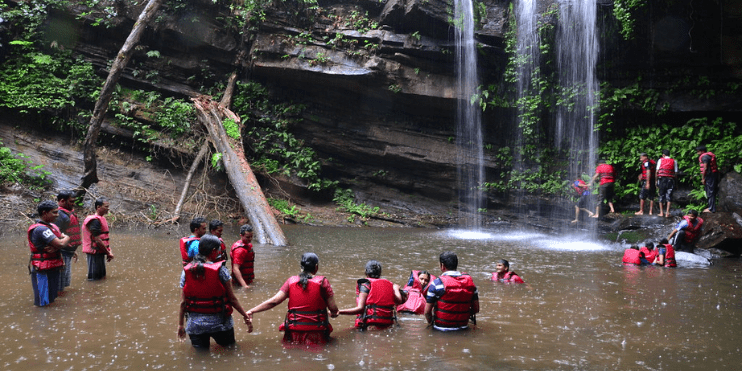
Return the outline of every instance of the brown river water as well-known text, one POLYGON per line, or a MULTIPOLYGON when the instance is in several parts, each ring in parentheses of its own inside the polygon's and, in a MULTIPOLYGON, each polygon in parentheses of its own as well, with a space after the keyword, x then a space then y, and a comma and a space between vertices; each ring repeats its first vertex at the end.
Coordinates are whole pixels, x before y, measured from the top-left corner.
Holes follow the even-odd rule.
MULTIPOLYGON (((632 370, 735 370, 742 365, 742 263, 739 259, 719 260, 710 266, 681 263, 678 269, 621 266, 622 246, 585 242, 583 237, 557 237, 534 233, 495 232, 478 239, 461 238, 444 231, 401 229, 370 229, 288 226, 284 228, 291 247, 256 246, 256 281, 250 288, 235 291, 245 310, 274 295, 286 278, 299 273, 299 256, 309 250, 320 255, 320 275, 328 276, 340 308, 354 307, 356 279, 363 277, 365 261, 376 259, 383 263, 383 277, 404 286, 411 269, 424 269, 437 273, 439 252, 450 249, 459 255, 459 269, 472 275, 479 289, 481 311, 476 329, 459 333, 437 333, 428 328, 421 316, 400 315, 400 327, 361 333, 353 329, 353 316, 333 318, 333 343, 314 349, 285 348, 277 329, 285 314, 286 304, 255 315, 255 331, 249 334, 237 313, 235 320, 237 346, 227 350, 212 346, 211 352, 195 352, 189 342, 176 341, 180 265, 176 232, 160 230, 113 231, 111 240, 116 259, 108 265, 108 279, 87 283, 84 259, 73 265, 73 282, 67 293, 48 308, 33 307, 32 289, 26 267, 28 251, 23 234, 6 235, 0 246, 0 322, 0 370, 194 370, 262 368, 272 370, 632 370), (529 285, 501 285, 488 281, 497 259, 506 258, 529 285)), ((228 227, 223 235, 229 244, 238 239, 237 229, 228 227)))

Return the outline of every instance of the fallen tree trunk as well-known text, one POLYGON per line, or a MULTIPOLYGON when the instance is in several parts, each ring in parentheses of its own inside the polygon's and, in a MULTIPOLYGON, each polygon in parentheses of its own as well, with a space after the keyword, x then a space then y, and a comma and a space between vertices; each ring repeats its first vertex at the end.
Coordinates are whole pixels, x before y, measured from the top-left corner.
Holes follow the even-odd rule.
POLYGON ((230 181, 252 225, 254 237, 259 243, 266 243, 278 246, 285 246, 287 241, 263 193, 261 188, 244 155, 241 141, 233 141, 227 136, 222 124, 222 117, 227 116, 239 123, 240 119, 233 112, 217 103, 207 96, 192 97, 199 119, 206 128, 216 148, 222 155, 222 160, 230 181))
POLYGON ((128 62, 131 58, 134 48, 137 44, 149 21, 154 15, 161 4, 161 0, 149 0, 139 16, 124 44, 123 44, 112 65, 108 76, 102 88, 94 109, 84 143, 84 169, 81 186, 78 189, 78 196, 82 194, 91 185, 98 182, 97 171, 96 144, 98 135, 115 87, 128 62))

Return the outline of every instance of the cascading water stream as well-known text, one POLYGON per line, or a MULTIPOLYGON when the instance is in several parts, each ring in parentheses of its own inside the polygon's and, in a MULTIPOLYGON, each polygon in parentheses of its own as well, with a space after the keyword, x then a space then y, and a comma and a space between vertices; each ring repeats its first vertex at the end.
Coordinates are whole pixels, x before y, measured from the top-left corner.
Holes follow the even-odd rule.
POLYGON ((457 116, 457 149, 459 194, 459 220, 463 227, 470 230, 480 230, 481 224, 480 209, 484 207, 484 197, 480 187, 484 182, 483 147, 481 124, 481 112, 479 107, 471 103, 471 99, 476 92, 479 82, 477 68, 476 46, 474 36, 474 21, 472 0, 456 0, 454 9, 456 22, 455 32, 456 50, 457 99, 458 103, 457 116))

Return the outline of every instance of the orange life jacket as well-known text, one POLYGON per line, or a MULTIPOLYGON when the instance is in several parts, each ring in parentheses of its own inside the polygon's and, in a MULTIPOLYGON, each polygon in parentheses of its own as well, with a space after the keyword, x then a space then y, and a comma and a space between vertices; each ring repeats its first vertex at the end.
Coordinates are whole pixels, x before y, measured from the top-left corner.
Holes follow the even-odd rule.
POLYGON ((44 226, 50 229, 57 238, 61 238, 62 234, 58 227, 52 223, 37 222, 28 227, 27 233, 27 238, 31 253, 31 257, 30 258, 32 266, 39 271, 44 271, 53 269, 64 266, 64 262, 62 258, 61 254, 58 250, 54 252, 45 252, 43 247, 38 247, 33 244, 31 240, 31 233, 38 227, 44 226))

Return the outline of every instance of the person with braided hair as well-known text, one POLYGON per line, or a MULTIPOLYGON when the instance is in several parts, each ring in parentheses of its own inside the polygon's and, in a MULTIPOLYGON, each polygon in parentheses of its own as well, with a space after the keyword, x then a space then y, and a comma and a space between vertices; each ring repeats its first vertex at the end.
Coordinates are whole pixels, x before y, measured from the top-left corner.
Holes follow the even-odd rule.
POLYGON ((301 260, 302 272, 298 275, 290 277, 273 297, 247 311, 248 316, 252 319, 253 314, 271 309, 281 303, 288 298, 288 311, 284 322, 279 327, 279 331, 285 331, 283 340, 288 343, 312 345, 328 343, 330 339, 330 334, 333 330, 328 317, 338 317, 339 311, 334 299, 334 293, 328 280, 323 276, 316 276, 319 266, 319 258, 315 253, 307 252, 302 255, 301 260), (327 312, 328 308, 330 312, 329 316, 327 312))
POLYGON ((245 323, 248 327, 248 332, 252 332, 252 324, 250 318, 243 308, 234 294, 228 269, 223 261, 215 262, 220 252, 221 242, 218 237, 211 235, 203 235, 199 242, 199 252, 190 263, 185 266, 181 275, 180 284, 182 288, 179 314, 178 337, 182 341, 187 333, 194 348, 201 349, 209 349, 211 337, 220 346, 228 346, 235 343, 234 328, 234 322, 231 316, 233 309, 243 315, 245 323), (187 322, 184 327, 184 321, 187 316, 187 322))

